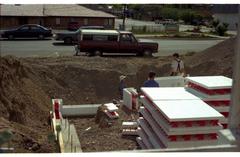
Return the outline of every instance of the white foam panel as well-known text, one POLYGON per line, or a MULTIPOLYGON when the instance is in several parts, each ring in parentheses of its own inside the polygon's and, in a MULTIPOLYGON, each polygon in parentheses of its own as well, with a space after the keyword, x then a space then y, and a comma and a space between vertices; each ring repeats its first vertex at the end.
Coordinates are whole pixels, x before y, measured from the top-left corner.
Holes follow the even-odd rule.
POLYGON ((150 88, 142 87, 141 90, 145 96, 146 96, 153 101, 160 100, 198 100, 200 99, 196 96, 192 94, 187 91, 186 91, 184 87, 164 87, 154 88, 150 88))
POLYGON ((207 89, 220 89, 231 88, 232 86, 232 79, 228 78, 224 76, 201 76, 199 77, 187 77, 185 78, 187 82, 188 81, 194 83, 207 89))

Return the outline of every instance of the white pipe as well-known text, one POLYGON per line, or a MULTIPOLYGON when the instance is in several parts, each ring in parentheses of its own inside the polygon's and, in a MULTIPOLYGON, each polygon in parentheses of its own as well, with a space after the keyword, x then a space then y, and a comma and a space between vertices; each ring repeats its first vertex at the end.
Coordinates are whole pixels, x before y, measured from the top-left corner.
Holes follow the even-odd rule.
POLYGON ((229 128, 234 129, 240 129, 240 5, 238 5, 238 31, 236 41, 235 52, 233 70, 233 80, 232 93, 230 110, 229 121, 229 128))

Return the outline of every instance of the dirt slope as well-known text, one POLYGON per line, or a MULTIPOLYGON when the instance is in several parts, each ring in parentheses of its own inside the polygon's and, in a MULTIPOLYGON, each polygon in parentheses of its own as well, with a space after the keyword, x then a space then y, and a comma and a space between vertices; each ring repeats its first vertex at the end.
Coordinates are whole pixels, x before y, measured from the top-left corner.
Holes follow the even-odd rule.
POLYGON ((188 67, 188 72, 192 75, 222 75, 230 77, 232 77, 232 72, 234 53, 234 48, 236 44, 236 39, 234 38, 230 38, 214 46, 207 49, 200 53, 198 53, 187 59, 185 62, 188 67))

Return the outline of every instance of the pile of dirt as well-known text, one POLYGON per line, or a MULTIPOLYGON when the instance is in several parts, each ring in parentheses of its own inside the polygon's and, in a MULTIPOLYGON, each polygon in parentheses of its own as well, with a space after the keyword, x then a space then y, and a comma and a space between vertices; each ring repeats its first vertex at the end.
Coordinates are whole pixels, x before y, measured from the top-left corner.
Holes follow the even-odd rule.
POLYGON ((17 59, 13 57, 5 57, 0 59, 0 90, 1 88, 0 97, 0 125, 7 129, 9 129, 13 132, 14 136, 13 140, 11 142, 11 146, 15 149, 14 152, 53 152, 50 148, 55 146, 53 145, 49 145, 47 140, 47 136, 50 132, 47 122, 47 116, 50 108, 49 103, 49 99, 45 92, 38 86, 34 82, 33 80, 29 79, 28 75, 33 72, 31 68, 23 65, 23 63, 17 59))
POLYGON ((230 38, 216 45, 205 50, 200 53, 196 53, 196 54, 188 58, 185 62, 188 67, 187 68, 188 73, 195 76, 198 75, 198 76, 205 75, 222 75, 230 77, 232 77, 233 69, 234 48, 236 47, 236 38, 230 38))

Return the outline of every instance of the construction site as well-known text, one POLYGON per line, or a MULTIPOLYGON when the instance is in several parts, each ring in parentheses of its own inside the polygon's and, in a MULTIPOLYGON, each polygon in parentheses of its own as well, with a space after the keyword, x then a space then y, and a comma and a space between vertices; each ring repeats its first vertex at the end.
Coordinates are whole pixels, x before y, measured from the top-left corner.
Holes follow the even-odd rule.
MULTIPOLYGON (((231 133, 229 121, 232 110, 239 110, 239 106, 231 108, 232 102, 231 95, 233 91, 232 84, 235 47, 237 38, 231 38, 201 52, 187 54, 181 56, 185 63, 188 77, 177 76, 169 77, 171 69, 171 62, 172 56, 144 58, 138 57, 86 57, 82 56, 74 57, 66 57, 18 58, 11 56, 0 57, 0 128, 2 140, 1 145, 3 152, 18 153, 45 153, 88 152, 101 152, 112 151, 116 152, 141 151, 159 152, 172 151, 239 151, 239 132, 231 133), (147 79, 148 71, 156 71, 156 81, 160 84, 160 88, 142 88, 143 82, 147 79), (126 75, 126 87, 123 92, 123 100, 119 99, 118 87, 120 75, 126 75)), ((239 119, 239 113, 233 116, 239 119)))

